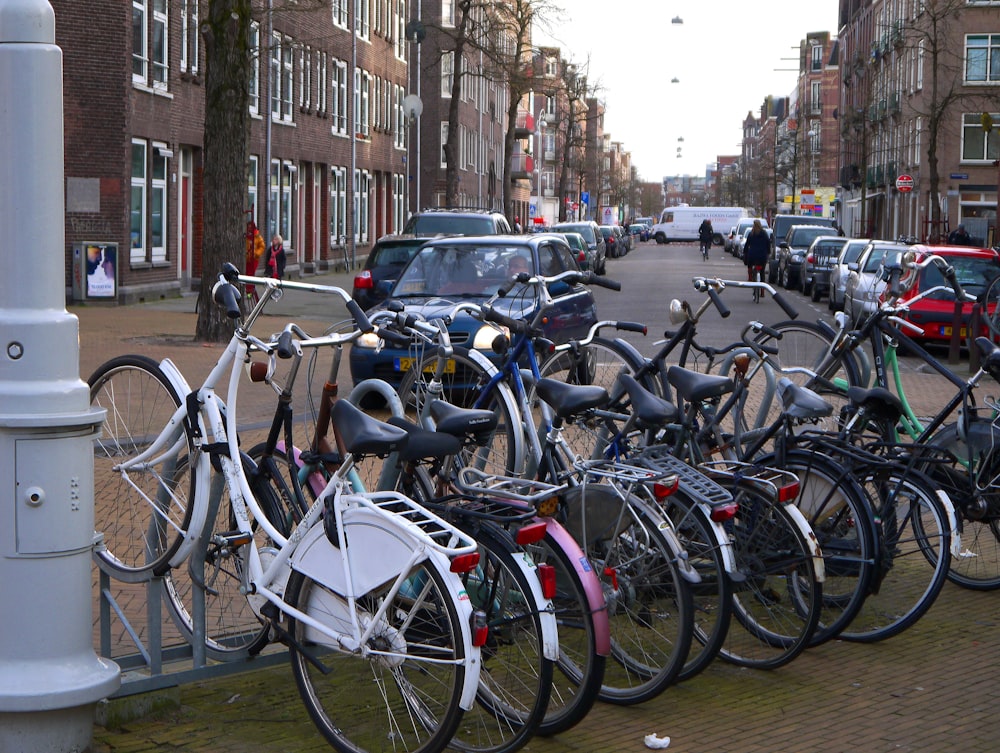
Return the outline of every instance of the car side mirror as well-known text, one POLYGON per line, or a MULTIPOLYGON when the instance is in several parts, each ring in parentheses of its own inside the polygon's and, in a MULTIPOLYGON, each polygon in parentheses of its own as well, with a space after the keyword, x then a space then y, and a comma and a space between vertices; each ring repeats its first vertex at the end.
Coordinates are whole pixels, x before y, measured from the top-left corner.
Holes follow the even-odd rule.
POLYGON ((859 267, 858 263, 854 262, 852 262, 847 265, 848 270, 852 272, 857 272, 859 271, 859 267))

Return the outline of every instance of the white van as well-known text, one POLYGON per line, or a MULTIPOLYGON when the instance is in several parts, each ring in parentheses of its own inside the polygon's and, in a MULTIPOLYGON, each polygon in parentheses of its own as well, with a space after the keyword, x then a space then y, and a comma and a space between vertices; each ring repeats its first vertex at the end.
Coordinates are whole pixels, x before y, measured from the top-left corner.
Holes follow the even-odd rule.
POLYGON ((711 222, 714 232, 714 245, 723 245, 723 236, 741 219, 750 215, 747 209, 738 207, 701 207, 677 206, 664 209, 657 224, 653 225, 650 232, 652 238, 659 244, 677 241, 697 241, 699 227, 706 218, 711 222))

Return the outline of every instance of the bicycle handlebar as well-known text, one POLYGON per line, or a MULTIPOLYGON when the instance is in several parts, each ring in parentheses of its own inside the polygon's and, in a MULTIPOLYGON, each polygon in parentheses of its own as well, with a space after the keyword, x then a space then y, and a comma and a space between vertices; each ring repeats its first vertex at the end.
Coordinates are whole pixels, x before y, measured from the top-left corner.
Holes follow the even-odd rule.
POLYGON ((647 335, 647 325, 635 322, 611 320, 602 320, 593 324, 584 338, 576 340, 571 340, 565 343, 557 345, 553 344, 548 348, 549 352, 560 352, 591 344, 602 328, 610 326, 622 331, 629 331, 647 335))
POLYGON ((596 275, 590 271, 568 270, 554 276, 532 275, 523 272, 514 275, 505 284, 501 285, 497 293, 498 297, 504 297, 518 284, 540 286, 562 281, 572 284, 576 283, 591 284, 617 291, 621 290, 621 283, 614 280, 596 275))
MULTIPOLYGON (((731 312, 722 302, 718 294, 727 287, 756 288, 767 291, 775 301, 791 319, 796 319, 799 315, 794 306, 779 292, 774 289, 770 284, 763 282, 758 282, 731 280, 725 280, 720 278, 694 277, 692 281, 696 291, 706 293, 723 318, 728 317, 731 312)), ((699 310, 695 318, 699 317, 703 310, 699 310)))

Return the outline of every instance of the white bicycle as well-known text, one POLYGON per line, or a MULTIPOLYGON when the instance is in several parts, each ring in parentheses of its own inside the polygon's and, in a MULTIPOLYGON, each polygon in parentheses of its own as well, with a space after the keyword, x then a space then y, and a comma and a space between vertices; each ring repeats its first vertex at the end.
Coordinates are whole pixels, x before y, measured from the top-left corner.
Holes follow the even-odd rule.
POLYGON ((280 500, 252 486, 253 463, 239 449, 235 418, 240 374, 251 350, 270 351, 296 345, 283 335, 264 342, 249 333, 268 301, 283 289, 333 294, 344 300, 357 328, 298 345, 319 347, 347 342, 373 329, 362 311, 341 288, 262 278, 252 280, 262 289, 260 300, 244 318, 239 308, 238 269, 226 264, 213 295, 237 324, 233 338, 202 386, 193 391, 169 359, 158 364, 143 357, 115 358, 91 376, 92 403, 108 410, 104 434, 95 443, 95 520, 104 542, 94 550, 98 565, 112 576, 134 583, 165 574, 168 604, 182 623, 191 616, 169 583, 171 570, 190 556, 204 558, 207 570, 202 585, 210 590, 221 568, 234 577, 257 622, 256 627, 213 625, 210 644, 220 652, 254 649, 274 635, 287 643, 298 688, 313 721, 333 747, 358 751, 384 750, 388 738, 396 749, 429 753, 442 750, 454 736, 463 713, 474 703, 479 682, 480 648, 487 637, 458 576, 476 567, 479 557, 474 539, 396 492, 353 493, 347 478, 357 456, 387 454, 406 443, 406 432, 366 416, 344 400, 334 414, 347 452, 323 491, 294 527, 289 524, 280 500), (215 393, 215 385, 229 376, 226 403, 215 393), (211 535, 201 535, 209 520, 211 535))

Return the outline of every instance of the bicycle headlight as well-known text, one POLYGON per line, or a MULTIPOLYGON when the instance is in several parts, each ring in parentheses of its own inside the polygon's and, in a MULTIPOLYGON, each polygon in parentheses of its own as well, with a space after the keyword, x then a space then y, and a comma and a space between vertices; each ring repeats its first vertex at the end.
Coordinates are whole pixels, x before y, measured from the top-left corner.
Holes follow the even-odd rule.
POLYGON ((481 327, 476 333, 473 339, 472 347, 481 350, 489 350, 493 347, 493 343, 498 334, 503 334, 509 338, 509 329, 505 327, 496 327, 487 325, 481 327))
POLYGON ((683 323, 688 319, 689 308, 686 303, 676 299, 672 299, 669 305, 669 319, 672 324, 678 325, 683 323))

